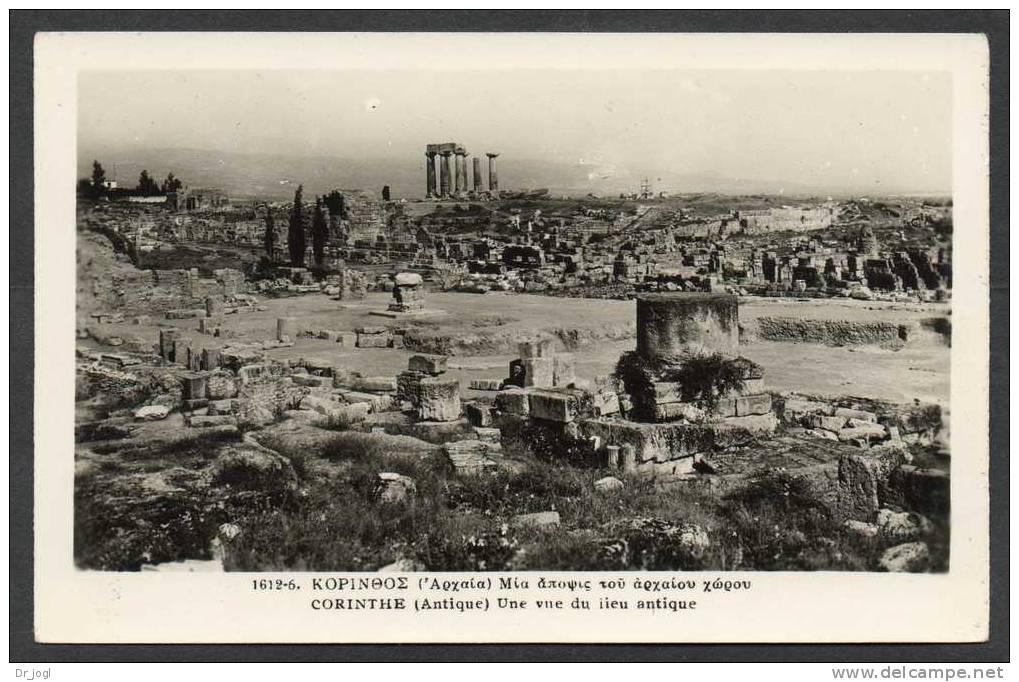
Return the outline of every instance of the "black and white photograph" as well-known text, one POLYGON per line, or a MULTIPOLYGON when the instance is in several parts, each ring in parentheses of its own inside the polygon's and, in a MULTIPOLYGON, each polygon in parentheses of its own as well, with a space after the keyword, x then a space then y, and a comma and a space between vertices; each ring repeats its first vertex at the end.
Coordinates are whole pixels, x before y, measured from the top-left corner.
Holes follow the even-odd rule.
POLYGON ((942 72, 560 71, 500 72, 184 71, 84 71, 78 80, 75 560, 80 568, 109 571, 815 570, 945 572, 950 565, 950 401, 953 212, 950 76, 942 72))

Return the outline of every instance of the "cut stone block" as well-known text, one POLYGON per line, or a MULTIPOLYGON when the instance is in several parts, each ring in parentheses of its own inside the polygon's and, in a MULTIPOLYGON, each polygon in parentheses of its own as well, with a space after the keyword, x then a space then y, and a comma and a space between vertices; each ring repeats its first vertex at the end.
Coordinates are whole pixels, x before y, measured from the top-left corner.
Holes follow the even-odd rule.
POLYGON ((497 467, 498 463, 492 459, 490 455, 498 454, 502 449, 495 444, 479 440, 466 440, 447 443, 443 446, 443 450, 456 475, 463 476, 477 475, 483 473, 487 470, 497 467))
POLYGON ((202 350, 201 363, 201 369, 209 371, 214 370, 219 368, 221 363, 220 349, 216 348, 206 348, 202 350))
POLYGON ((620 405, 619 396, 614 392, 599 392, 593 394, 593 404, 595 412, 598 416, 607 416, 620 413, 620 405))
POLYGON ((316 387, 331 386, 332 382, 331 377, 324 377, 306 374, 295 374, 290 375, 291 381, 298 386, 311 387, 316 387))
POLYGON ((884 426, 877 424, 872 424, 869 426, 849 427, 841 429, 838 433, 838 437, 841 442, 851 442, 857 440, 861 440, 871 442, 882 440, 887 436, 887 432, 884 426))
POLYGON ((435 377, 428 377, 421 380, 419 387, 419 395, 418 416, 423 421, 453 421, 459 418, 462 411, 460 397, 460 385, 458 380, 435 377))
POLYGON ((501 387, 501 381, 497 380, 473 380, 469 383, 469 387, 473 390, 486 391, 498 391, 501 387))
POLYGON ((653 382, 652 387, 653 400, 657 404, 662 405, 683 402, 682 387, 678 382, 653 382))
POLYGON ((473 429, 478 440, 485 442, 498 444, 501 443, 501 429, 490 427, 476 427, 473 429))
POLYGON ((463 406, 464 413, 471 424, 477 427, 486 427, 491 425, 492 421, 492 407, 486 404, 472 403, 465 403, 463 406))
POLYGON ((513 524, 520 527, 528 527, 537 528, 557 526, 560 524, 560 514, 556 511, 546 511, 519 515, 513 517, 513 524))
POLYGON ((690 352, 701 354, 714 352, 733 353, 738 350, 739 335, 738 324, 738 299, 735 295, 718 293, 670 293, 666 294, 646 294, 637 296, 637 352, 646 359, 665 359, 679 357, 690 352))
POLYGON ((422 373, 408 370, 399 374, 396 378, 396 398, 402 402, 405 401, 416 407, 419 401, 419 394, 420 382, 426 375, 422 373))
POLYGON ((692 403, 676 402, 665 404, 656 404, 654 410, 654 417, 656 421, 672 421, 685 420, 689 422, 695 423, 703 421, 706 416, 704 409, 692 403))
POLYGON ((772 399, 770 394, 765 393, 763 394, 742 396, 735 399, 736 416, 759 415, 771 414, 772 399))
POLYGON ((839 407, 834 412, 834 416, 841 417, 848 419, 855 419, 868 422, 875 423, 877 419, 876 415, 871 412, 839 407))
POLYGON ((188 362, 188 353, 193 341, 190 337, 177 336, 173 342, 173 356, 172 360, 174 363, 181 364, 186 366, 188 362))
POLYGON ((182 400, 188 400, 205 399, 207 396, 207 378, 205 374, 189 372, 181 374, 182 394, 182 400))
POLYGON ((540 390, 530 392, 529 401, 530 416, 534 418, 563 423, 573 422, 579 415, 580 407, 577 396, 566 393, 540 390))
POLYGON ((338 332, 335 341, 342 347, 351 349, 357 347, 358 335, 352 332, 338 332))
POLYGON ((397 390, 397 377, 376 376, 371 377, 354 377, 351 381, 351 387, 355 390, 360 391, 377 393, 394 392, 397 390))
POLYGON ((560 387, 568 387, 576 381, 575 366, 575 359, 573 353, 557 353, 553 359, 553 385, 560 387))
POLYGON ((237 418, 231 415, 196 415, 189 418, 189 425, 194 428, 202 428, 226 426, 237 426, 237 418))
POLYGON ((819 415, 811 415, 805 419, 809 427, 816 429, 821 429, 837 433, 843 429, 846 425, 846 420, 844 417, 819 415))
POLYGON ((291 317, 283 317, 277 319, 276 332, 276 340, 282 342, 286 342, 296 338, 296 320, 291 317))
POLYGON ((796 421, 805 416, 814 414, 831 415, 831 405, 824 403, 814 401, 790 398, 785 401, 784 408, 784 415, 787 420, 796 421))
POLYGON ((357 348, 386 348, 390 347, 392 340, 391 335, 386 333, 374 334, 369 334, 359 333, 357 336, 357 348))

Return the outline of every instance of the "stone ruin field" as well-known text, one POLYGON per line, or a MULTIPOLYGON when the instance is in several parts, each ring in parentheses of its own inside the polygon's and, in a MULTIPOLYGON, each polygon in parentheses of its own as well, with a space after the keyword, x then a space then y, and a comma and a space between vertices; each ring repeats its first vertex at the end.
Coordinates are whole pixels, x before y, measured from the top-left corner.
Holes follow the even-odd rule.
POLYGON ((238 270, 140 270, 101 232, 80 231, 75 466, 75 556, 79 567, 102 570, 329 570, 362 571, 545 570, 794 570, 943 571, 948 569, 950 461, 948 442, 951 315, 948 301, 746 296, 736 291, 638 293, 622 299, 445 287, 432 277, 390 266, 386 290, 349 291, 348 276, 260 292, 238 270))

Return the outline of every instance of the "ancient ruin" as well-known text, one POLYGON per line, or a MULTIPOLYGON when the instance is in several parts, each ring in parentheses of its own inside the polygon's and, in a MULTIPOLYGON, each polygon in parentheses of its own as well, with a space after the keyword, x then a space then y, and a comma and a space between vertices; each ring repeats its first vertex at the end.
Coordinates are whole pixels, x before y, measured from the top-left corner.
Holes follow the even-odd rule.
MULTIPOLYGON (((433 143, 426 145, 425 157, 426 161, 426 197, 442 199, 476 197, 485 191, 482 184, 480 160, 477 156, 470 158, 472 163, 468 164, 468 153, 465 147, 455 142, 433 143), (436 184, 436 161, 439 165, 438 186, 436 184), (452 168, 450 164, 451 156, 453 160, 452 168), (472 178, 469 182, 469 172, 472 178)), ((495 166, 496 153, 486 153, 489 160, 489 192, 498 191, 498 182, 495 166)))
POLYGON ((204 561, 215 538, 229 570, 261 570, 279 559, 265 548, 288 545, 276 517, 322 540, 323 554, 299 557, 315 570, 379 570, 395 564, 433 570, 533 570, 591 565, 603 570, 946 570, 949 531, 948 368, 951 341, 952 207, 948 198, 831 199, 655 193, 649 184, 620 197, 555 196, 545 189, 500 190, 495 153, 489 153, 487 188, 480 158, 454 142, 426 145, 426 195, 406 198, 388 184, 374 189, 306 189, 289 200, 228 198, 221 193, 183 189, 147 200, 81 197, 78 206, 76 503, 82 510, 75 559, 85 568, 152 571, 179 561, 204 561), (764 538, 750 521, 756 515, 781 530, 764 538), (425 508, 432 533, 408 532, 425 508), (150 532, 156 522, 176 529, 168 535, 150 532))

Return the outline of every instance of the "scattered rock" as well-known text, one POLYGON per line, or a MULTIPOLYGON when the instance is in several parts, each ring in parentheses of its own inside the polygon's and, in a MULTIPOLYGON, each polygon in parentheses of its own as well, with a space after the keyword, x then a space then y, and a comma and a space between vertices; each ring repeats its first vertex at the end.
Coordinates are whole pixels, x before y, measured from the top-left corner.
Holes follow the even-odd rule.
POLYGON ((881 533, 887 536, 897 538, 905 538, 928 534, 932 529, 932 524, 928 519, 918 514, 910 512, 896 512, 889 509, 880 509, 877 515, 877 527, 881 533))
POLYGON ((600 479, 594 482, 594 488, 601 492, 608 492, 620 490, 624 488, 624 483, 619 479, 611 476, 600 479))
POLYGON ((417 489, 414 479, 397 473, 389 472, 380 472, 378 476, 378 498, 381 502, 391 504, 406 502, 416 495, 417 489))
POLYGON ((521 527, 544 528, 560 525, 560 514, 556 511, 546 511, 519 515, 513 518, 514 525, 521 527))

